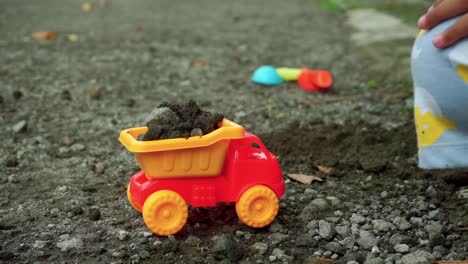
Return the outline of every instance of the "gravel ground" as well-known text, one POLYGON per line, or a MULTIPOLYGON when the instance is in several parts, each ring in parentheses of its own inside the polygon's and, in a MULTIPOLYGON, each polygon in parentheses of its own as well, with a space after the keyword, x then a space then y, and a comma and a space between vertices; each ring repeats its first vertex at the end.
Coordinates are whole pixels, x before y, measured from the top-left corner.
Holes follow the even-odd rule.
POLYGON ((31 2, 4 0, 0 5, 0 145, 0 263, 183 263, 321 263, 394 263, 409 264, 430 263, 439 259, 464 260, 467 254, 468 236, 456 228, 468 226, 467 202, 456 195, 468 177, 468 171, 421 171, 416 168, 416 143, 412 121, 411 92, 408 58, 412 40, 400 40, 357 47, 352 43, 344 12, 330 12, 322 9, 313 1, 239 1, 224 3, 212 0, 195 1, 177 5, 168 1, 110 1, 105 9, 98 5, 90 12, 83 12, 78 2, 53 0, 31 2), (238 222, 233 205, 192 209, 186 227, 175 236, 159 237, 148 232, 140 216, 127 202, 125 192, 129 177, 138 170, 133 157, 117 140, 120 129, 142 125, 148 114, 163 101, 181 103, 195 99, 203 109, 223 114, 261 137, 268 148, 279 157, 285 177, 289 173, 301 173, 323 177, 325 182, 306 185, 287 180, 287 193, 281 200, 280 212, 274 224, 256 231, 238 222), (325 94, 304 93, 293 83, 273 87, 261 87, 248 82, 255 67, 263 64, 330 69, 337 79, 332 92, 325 94), (30 33, 42 30, 57 31, 58 39, 38 43, 30 39, 30 33), (79 35, 78 42, 68 42, 65 36, 71 33, 79 35), (319 170, 318 165, 332 168, 327 172, 319 170))

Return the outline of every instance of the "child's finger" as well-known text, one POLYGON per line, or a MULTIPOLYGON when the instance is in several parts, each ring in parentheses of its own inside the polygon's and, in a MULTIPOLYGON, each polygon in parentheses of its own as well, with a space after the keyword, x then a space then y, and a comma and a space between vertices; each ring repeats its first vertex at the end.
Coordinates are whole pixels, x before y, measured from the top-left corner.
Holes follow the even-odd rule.
POLYGON ((436 47, 441 48, 445 48, 449 46, 459 40, 463 38, 468 36, 468 14, 467 14, 465 15, 464 15, 459 19, 450 27, 446 30, 434 38, 433 43, 436 47))
POLYGON ((438 2, 433 8, 429 10, 427 14, 419 19, 418 24, 420 28, 425 29, 430 29, 438 24, 443 21, 466 12, 468 9, 468 1, 464 0, 443 0, 438 2))

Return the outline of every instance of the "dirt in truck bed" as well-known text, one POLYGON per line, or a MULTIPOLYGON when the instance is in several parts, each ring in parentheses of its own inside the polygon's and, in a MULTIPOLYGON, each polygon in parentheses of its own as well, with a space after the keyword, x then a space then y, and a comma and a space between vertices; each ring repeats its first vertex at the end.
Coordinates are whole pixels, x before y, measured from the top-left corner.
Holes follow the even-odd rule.
POLYGON ((150 119, 146 124, 149 130, 143 137, 142 140, 145 141, 161 139, 178 138, 182 137, 187 138, 191 136, 201 136, 209 133, 218 128, 218 125, 224 117, 222 114, 203 111, 193 99, 184 104, 177 104, 165 102, 161 103, 151 114, 150 119))

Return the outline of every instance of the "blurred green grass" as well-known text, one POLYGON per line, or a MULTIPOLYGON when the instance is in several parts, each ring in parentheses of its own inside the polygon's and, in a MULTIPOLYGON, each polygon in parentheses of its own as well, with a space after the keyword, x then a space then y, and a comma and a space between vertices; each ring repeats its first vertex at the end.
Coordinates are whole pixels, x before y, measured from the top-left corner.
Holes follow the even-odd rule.
POLYGON ((330 11, 343 11, 351 9, 366 8, 372 8, 382 12, 388 13, 393 15, 399 17, 407 23, 410 24, 415 25, 420 16, 424 13, 433 2, 433 0, 411 0, 413 1, 405 0, 333 0, 311 0, 320 5, 324 9, 330 11))

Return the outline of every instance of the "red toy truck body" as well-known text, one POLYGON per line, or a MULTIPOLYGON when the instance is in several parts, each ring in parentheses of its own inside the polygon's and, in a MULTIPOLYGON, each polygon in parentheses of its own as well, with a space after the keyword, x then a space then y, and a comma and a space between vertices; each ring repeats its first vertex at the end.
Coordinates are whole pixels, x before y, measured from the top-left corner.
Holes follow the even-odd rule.
MULTIPOLYGON (((267 149, 258 137, 251 133, 245 132, 242 127, 225 119, 221 128, 229 129, 233 127, 237 129, 237 135, 230 139, 216 136, 225 146, 225 152, 221 152, 224 156, 219 172, 212 175, 194 175, 186 176, 198 166, 202 167, 216 157, 198 158, 193 153, 185 154, 177 152, 171 157, 181 159, 182 168, 177 172, 169 177, 163 172, 158 176, 148 177, 144 169, 140 171, 131 177, 127 192, 129 201, 136 210, 142 211, 146 225, 155 233, 162 235, 168 235, 178 232, 184 225, 187 217, 186 204, 196 207, 216 206, 217 203, 236 203, 236 210, 241 221, 252 227, 262 227, 271 223, 276 216, 278 209, 278 199, 284 194, 285 190, 282 174, 277 158, 271 153, 267 149), (186 163, 189 159, 194 161, 186 163), (187 170, 187 175, 183 172, 187 170)), ((160 165, 172 168, 174 161, 169 162, 159 159, 160 165)), ((139 160, 140 167, 148 167, 139 160)), ((121 139, 122 143, 129 148, 125 141, 121 139)), ((219 131, 220 135, 227 132, 219 131)), ((205 148, 209 144, 202 144, 205 148)), ((146 161, 151 163, 151 158, 146 161)), ((218 149, 223 147, 217 146, 218 149)))

